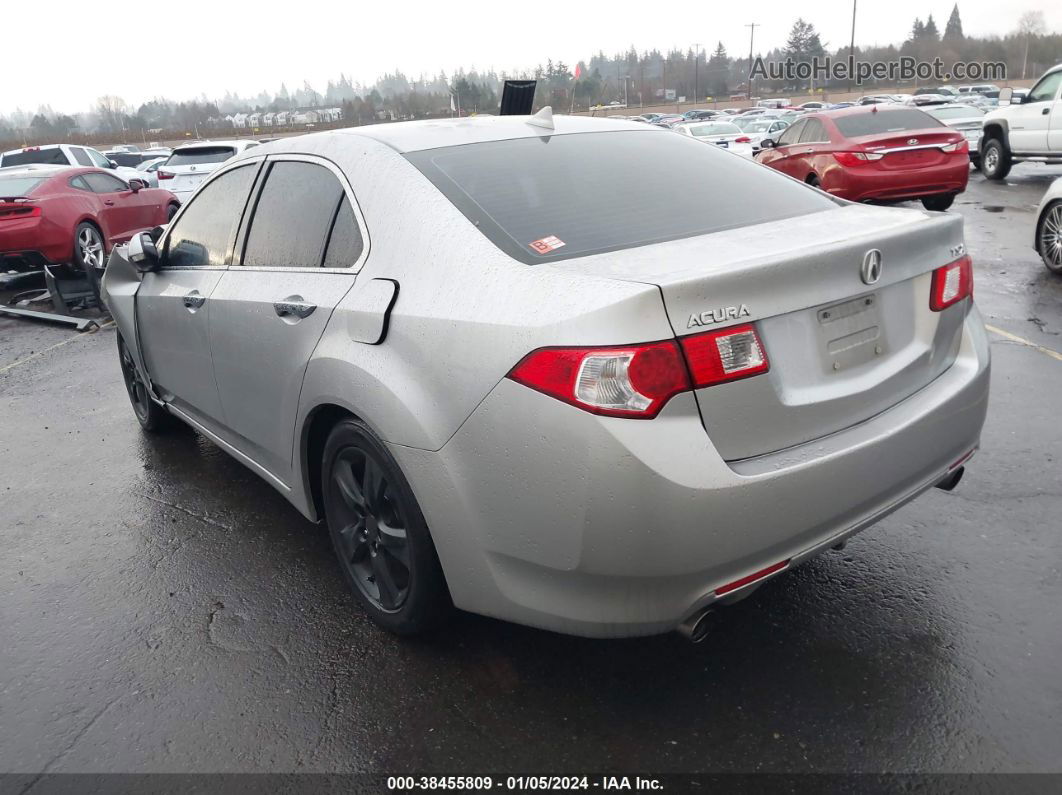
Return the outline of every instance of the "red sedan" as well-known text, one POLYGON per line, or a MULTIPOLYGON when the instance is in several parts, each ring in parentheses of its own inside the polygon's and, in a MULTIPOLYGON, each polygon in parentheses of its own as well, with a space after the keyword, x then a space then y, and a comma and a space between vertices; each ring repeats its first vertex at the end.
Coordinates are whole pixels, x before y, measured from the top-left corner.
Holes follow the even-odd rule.
POLYGON ((871 105, 809 114, 795 121, 773 143, 763 142, 758 161, 843 199, 860 202, 878 201, 885 202, 919 199, 928 210, 946 210, 967 185, 970 166, 968 144, 963 135, 916 108, 884 105, 871 105))
POLYGON ((130 184, 102 169, 65 166, 35 165, 0 169, 0 271, 35 269, 44 264, 73 264, 100 268, 113 245, 127 241, 136 232, 168 222, 180 204, 168 190, 146 187, 135 179, 130 184))

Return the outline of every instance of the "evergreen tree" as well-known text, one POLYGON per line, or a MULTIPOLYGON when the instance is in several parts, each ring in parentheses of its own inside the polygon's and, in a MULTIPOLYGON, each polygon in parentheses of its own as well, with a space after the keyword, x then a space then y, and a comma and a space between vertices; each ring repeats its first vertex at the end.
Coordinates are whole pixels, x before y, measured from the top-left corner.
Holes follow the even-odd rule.
POLYGON ((943 40, 946 42, 961 42, 964 38, 961 19, 959 13, 957 2, 953 7, 953 9, 946 24, 943 40))
POLYGON ((924 38, 930 41, 939 41, 939 32, 931 13, 926 22, 924 29, 924 38))
POLYGON ((923 39, 925 35, 925 26, 920 18, 916 18, 913 24, 911 35, 909 40, 917 42, 923 39))
POLYGON ((785 55, 797 62, 808 62, 815 56, 822 56, 825 52, 819 34, 811 23, 805 22, 802 18, 798 18, 791 30, 785 46, 785 55))

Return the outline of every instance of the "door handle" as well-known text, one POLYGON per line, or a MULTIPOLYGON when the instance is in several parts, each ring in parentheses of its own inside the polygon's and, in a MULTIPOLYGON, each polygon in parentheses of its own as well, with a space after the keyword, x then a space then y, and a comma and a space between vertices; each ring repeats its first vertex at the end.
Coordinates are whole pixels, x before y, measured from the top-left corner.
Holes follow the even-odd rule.
POLYGON ((815 151, 814 148, 808 148, 804 150, 804 153, 812 153, 815 151))
POLYGON ((186 308, 193 311, 203 306, 206 300, 206 297, 200 294, 196 289, 182 297, 183 304, 186 308))
POLYGON ((318 305, 307 302, 300 296, 294 295, 273 303, 275 312, 278 317, 303 319, 309 317, 316 309, 318 305))
POLYGON ((1042 115, 1048 115, 1051 111, 1051 107, 1045 107, 1042 111, 1042 115))
POLYGON ((107 206, 114 206, 114 201, 110 200, 105 200, 103 203, 107 206))

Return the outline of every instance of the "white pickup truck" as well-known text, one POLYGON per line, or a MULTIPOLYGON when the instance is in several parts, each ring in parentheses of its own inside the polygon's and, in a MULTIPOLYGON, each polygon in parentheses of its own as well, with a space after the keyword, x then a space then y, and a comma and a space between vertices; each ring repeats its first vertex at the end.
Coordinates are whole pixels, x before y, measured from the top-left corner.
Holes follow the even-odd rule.
POLYGON ((127 181, 131 178, 141 178, 136 169, 117 165, 92 147, 66 144, 50 144, 21 148, 0 153, 0 168, 33 164, 45 164, 94 167, 110 169, 118 176, 127 181))
POLYGON ((1048 70, 1025 96, 1020 98, 1009 88, 1001 88, 999 97, 1000 107, 984 116, 983 123, 983 134, 979 145, 981 170, 989 180, 1003 180, 1015 162, 1029 161, 1062 164, 1062 63, 1048 70))

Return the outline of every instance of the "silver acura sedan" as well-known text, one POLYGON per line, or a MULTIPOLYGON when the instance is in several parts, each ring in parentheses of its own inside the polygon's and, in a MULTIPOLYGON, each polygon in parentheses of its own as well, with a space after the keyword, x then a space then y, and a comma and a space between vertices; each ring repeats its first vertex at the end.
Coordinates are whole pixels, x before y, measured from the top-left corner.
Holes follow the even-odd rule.
POLYGON ((373 621, 405 635, 435 626, 452 607, 557 631, 597 637, 642 635, 678 629, 699 639, 711 610, 746 596, 764 581, 846 540, 929 488, 954 488, 979 442, 988 396, 990 350, 972 295, 972 272, 959 215, 849 204, 752 162, 649 125, 611 120, 511 116, 379 125, 278 140, 243 153, 213 173, 169 225, 115 249, 104 279, 105 295, 119 329, 119 361, 136 417, 147 432, 161 432, 176 419, 190 425, 265 479, 309 519, 326 522, 345 578, 373 621))

